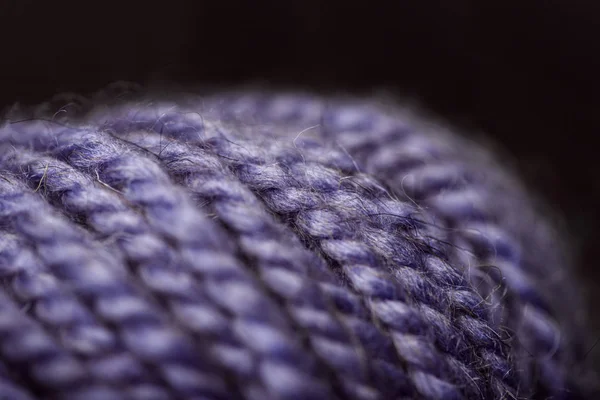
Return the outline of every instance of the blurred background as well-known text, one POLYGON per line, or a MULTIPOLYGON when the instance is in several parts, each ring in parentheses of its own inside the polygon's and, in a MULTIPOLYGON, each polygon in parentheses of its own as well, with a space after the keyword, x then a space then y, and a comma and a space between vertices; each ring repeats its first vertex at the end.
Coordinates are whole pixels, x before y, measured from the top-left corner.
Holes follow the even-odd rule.
MULTIPOLYGON (((309 0, 297 1, 173 0, 168 2, 44 0, 0 0, 0 108, 16 102, 37 103, 60 91, 92 92, 115 80, 221 85, 260 80, 275 85, 291 84, 322 90, 342 90, 368 94, 374 87, 383 87, 405 98, 415 99, 424 107, 443 116, 462 130, 489 134, 511 154, 529 185, 539 191, 566 220, 564 235, 575 241, 580 279, 584 281, 595 330, 600 333, 600 313, 594 309, 600 302, 600 245, 596 242, 600 232, 600 157, 596 143, 600 119, 600 3, 581 0, 463 0, 443 1, 421 0, 386 2, 351 2, 339 0, 309 0)), ((588 354, 600 367, 600 344, 588 354)))

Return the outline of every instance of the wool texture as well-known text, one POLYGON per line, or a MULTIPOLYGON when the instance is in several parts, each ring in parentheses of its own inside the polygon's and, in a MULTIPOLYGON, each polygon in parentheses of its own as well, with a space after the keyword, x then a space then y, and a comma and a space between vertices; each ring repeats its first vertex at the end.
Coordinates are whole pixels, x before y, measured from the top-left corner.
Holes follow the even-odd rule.
POLYGON ((564 242, 539 205, 512 174, 485 149, 437 126, 423 123, 401 107, 370 99, 248 89, 164 96, 116 85, 89 97, 62 96, 35 108, 11 108, 0 128, 0 399, 140 400, 179 399, 464 399, 583 398, 591 393, 591 380, 582 365, 588 345, 582 308, 564 242))

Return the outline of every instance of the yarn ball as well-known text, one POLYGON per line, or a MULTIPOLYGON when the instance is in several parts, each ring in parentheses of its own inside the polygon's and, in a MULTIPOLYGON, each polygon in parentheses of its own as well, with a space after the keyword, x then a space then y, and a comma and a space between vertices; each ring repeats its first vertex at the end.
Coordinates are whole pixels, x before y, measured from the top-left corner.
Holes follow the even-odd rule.
POLYGON ((563 238, 542 205, 489 150, 431 122, 414 117, 406 108, 373 98, 326 96, 304 92, 249 89, 165 95, 115 85, 88 97, 67 94, 39 106, 9 109, 0 131, 0 399, 141 400, 184 399, 467 399, 582 398, 591 394, 590 372, 581 367, 589 346, 584 324, 585 316, 563 238))

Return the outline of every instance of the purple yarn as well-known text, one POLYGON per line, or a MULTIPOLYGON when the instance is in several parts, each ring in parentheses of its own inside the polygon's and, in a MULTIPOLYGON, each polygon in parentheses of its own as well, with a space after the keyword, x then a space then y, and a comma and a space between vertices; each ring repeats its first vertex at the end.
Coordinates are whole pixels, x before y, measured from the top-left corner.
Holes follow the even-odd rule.
POLYGON ((51 102, 31 110, 12 111, 0 130, 0 331, 0 399, 387 399, 576 398, 591 393, 590 379, 580 367, 586 348, 583 313, 560 237, 515 178, 480 147, 436 127, 433 131, 401 109, 371 100, 324 98, 301 93, 271 93, 248 90, 199 96, 181 93, 168 99, 147 94, 118 96, 109 89, 89 99, 77 96, 51 102))

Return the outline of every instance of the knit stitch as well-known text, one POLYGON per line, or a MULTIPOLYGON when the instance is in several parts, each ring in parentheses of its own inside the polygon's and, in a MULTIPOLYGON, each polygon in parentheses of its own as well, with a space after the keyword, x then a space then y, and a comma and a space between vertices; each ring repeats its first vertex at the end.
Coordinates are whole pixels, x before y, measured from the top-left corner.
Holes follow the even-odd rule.
POLYGON ((579 377, 586 347, 583 312, 560 237, 516 178, 480 147, 438 127, 432 130, 401 108, 366 99, 326 98, 309 94, 245 90, 198 95, 183 93, 163 97, 116 87, 89 97, 64 95, 33 109, 11 109, 0 129, 0 355, 0 399, 393 399, 397 398, 438 399, 578 398, 590 393, 590 382, 579 377))

